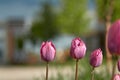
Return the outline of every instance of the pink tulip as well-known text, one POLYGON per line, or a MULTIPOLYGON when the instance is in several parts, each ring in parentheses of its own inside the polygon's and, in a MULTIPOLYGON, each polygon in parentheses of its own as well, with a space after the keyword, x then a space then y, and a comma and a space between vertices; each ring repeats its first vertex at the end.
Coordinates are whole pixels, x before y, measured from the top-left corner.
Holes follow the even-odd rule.
POLYGON ((56 50, 52 42, 43 42, 41 46, 40 52, 41 54, 41 59, 42 59, 47 62, 54 60, 56 54, 56 50))
POLYGON ((119 72, 120 70, 120 60, 119 59, 117 65, 119 72))
POLYGON ((86 46, 84 42, 79 38, 76 38, 72 40, 70 52, 71 57, 73 57, 75 59, 80 59, 84 57, 86 52, 86 46))
POLYGON ((113 80, 120 80, 120 74, 116 74, 115 76, 114 74, 113 80))
POLYGON ((95 50, 91 53, 90 58, 90 65, 94 67, 97 67, 101 65, 102 63, 103 57, 101 49, 100 48, 95 50))
POLYGON ((117 20, 117 21, 113 23, 109 30, 108 35, 108 48, 110 52, 111 53, 116 55, 120 55, 120 20, 117 20))

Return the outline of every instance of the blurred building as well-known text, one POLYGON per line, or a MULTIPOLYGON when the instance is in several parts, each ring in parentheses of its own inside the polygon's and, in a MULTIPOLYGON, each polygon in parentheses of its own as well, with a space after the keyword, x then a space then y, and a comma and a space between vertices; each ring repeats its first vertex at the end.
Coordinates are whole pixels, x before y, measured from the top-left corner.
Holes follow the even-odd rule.
POLYGON ((22 34, 24 30, 23 31, 24 27, 24 19, 22 18, 9 18, 9 19, 5 21, 0 23, 0 61, 1 63, 0 64, 2 64, 14 61, 15 49, 15 45, 16 47, 15 42, 15 38, 19 37, 21 34, 22 36, 22 34))
POLYGON ((7 40, 8 42, 7 37, 7 29, 4 22, 0 22, 0 64, 2 64, 6 62, 7 62, 7 54, 8 50, 6 50, 7 46, 7 40))
POLYGON ((18 36, 22 35, 24 30, 23 31, 24 27, 24 23, 25 25, 24 18, 15 17, 17 18, 14 17, 12 18, 10 18, 6 21, 7 29, 12 32, 15 37, 20 37, 18 36))

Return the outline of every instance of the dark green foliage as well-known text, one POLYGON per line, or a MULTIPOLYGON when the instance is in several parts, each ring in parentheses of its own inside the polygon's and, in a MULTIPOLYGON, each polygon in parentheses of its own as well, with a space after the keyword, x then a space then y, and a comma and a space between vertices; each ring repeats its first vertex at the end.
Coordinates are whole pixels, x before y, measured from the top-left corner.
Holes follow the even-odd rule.
POLYGON ((21 38, 19 38, 15 41, 17 41, 17 48, 21 50, 23 48, 23 44, 24 44, 23 38, 19 37, 21 38))
POLYGON ((39 38, 43 40, 46 40, 52 38, 58 34, 59 32, 57 28, 56 21, 56 16, 53 12, 51 5, 51 4, 46 2, 43 6, 43 10, 40 15, 40 12, 37 18, 38 19, 34 21, 31 29, 31 35, 35 37, 35 38, 39 38))

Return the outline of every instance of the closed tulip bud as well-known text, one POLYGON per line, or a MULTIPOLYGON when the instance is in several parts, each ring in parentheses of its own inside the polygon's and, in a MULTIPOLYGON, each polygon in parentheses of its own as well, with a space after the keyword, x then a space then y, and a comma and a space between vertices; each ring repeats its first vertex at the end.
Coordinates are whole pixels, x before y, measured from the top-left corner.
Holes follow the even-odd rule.
POLYGON ((119 72, 120 70, 120 60, 119 59, 117 65, 119 72))
POLYGON ((102 63, 103 57, 101 49, 100 48, 95 50, 91 53, 90 58, 90 65, 94 67, 97 67, 101 65, 102 63))
POLYGON ((115 74, 113 78, 113 80, 120 80, 120 74, 115 74))
POLYGON ((71 57, 75 59, 80 59, 84 57, 86 52, 86 46, 84 42, 79 38, 74 38, 76 39, 73 39, 71 44, 70 53, 71 57))
POLYGON ((41 54, 41 59, 42 59, 47 62, 54 60, 56 54, 56 50, 52 42, 43 42, 41 46, 40 52, 41 54))
POLYGON ((120 20, 117 20, 117 21, 113 23, 109 30, 108 35, 108 48, 110 52, 111 53, 116 55, 120 55, 120 20))

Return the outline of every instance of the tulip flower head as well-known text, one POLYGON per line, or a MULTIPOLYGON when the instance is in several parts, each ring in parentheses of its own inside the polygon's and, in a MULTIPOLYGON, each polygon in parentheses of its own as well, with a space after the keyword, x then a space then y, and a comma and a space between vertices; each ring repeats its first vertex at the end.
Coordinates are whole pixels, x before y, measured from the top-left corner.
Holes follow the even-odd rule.
POLYGON ((119 59, 117 65, 119 72, 120 70, 120 60, 119 59))
POLYGON ((47 62, 54 60, 56 53, 56 49, 53 43, 51 42, 43 42, 40 49, 41 57, 41 59, 47 62))
POLYGON ((86 46, 84 42, 79 38, 74 38, 76 39, 73 39, 71 44, 70 53, 71 57, 75 59, 80 59, 84 57, 86 52, 86 46))
POLYGON ((100 48, 95 50, 91 53, 90 58, 90 65, 94 67, 97 67, 101 65, 102 63, 103 57, 101 49, 100 48))
POLYGON ((113 80, 120 80, 120 74, 115 74, 113 78, 113 80))
POLYGON ((120 55, 120 20, 117 20, 117 21, 113 23, 109 30, 108 35, 108 48, 111 54, 120 55))

